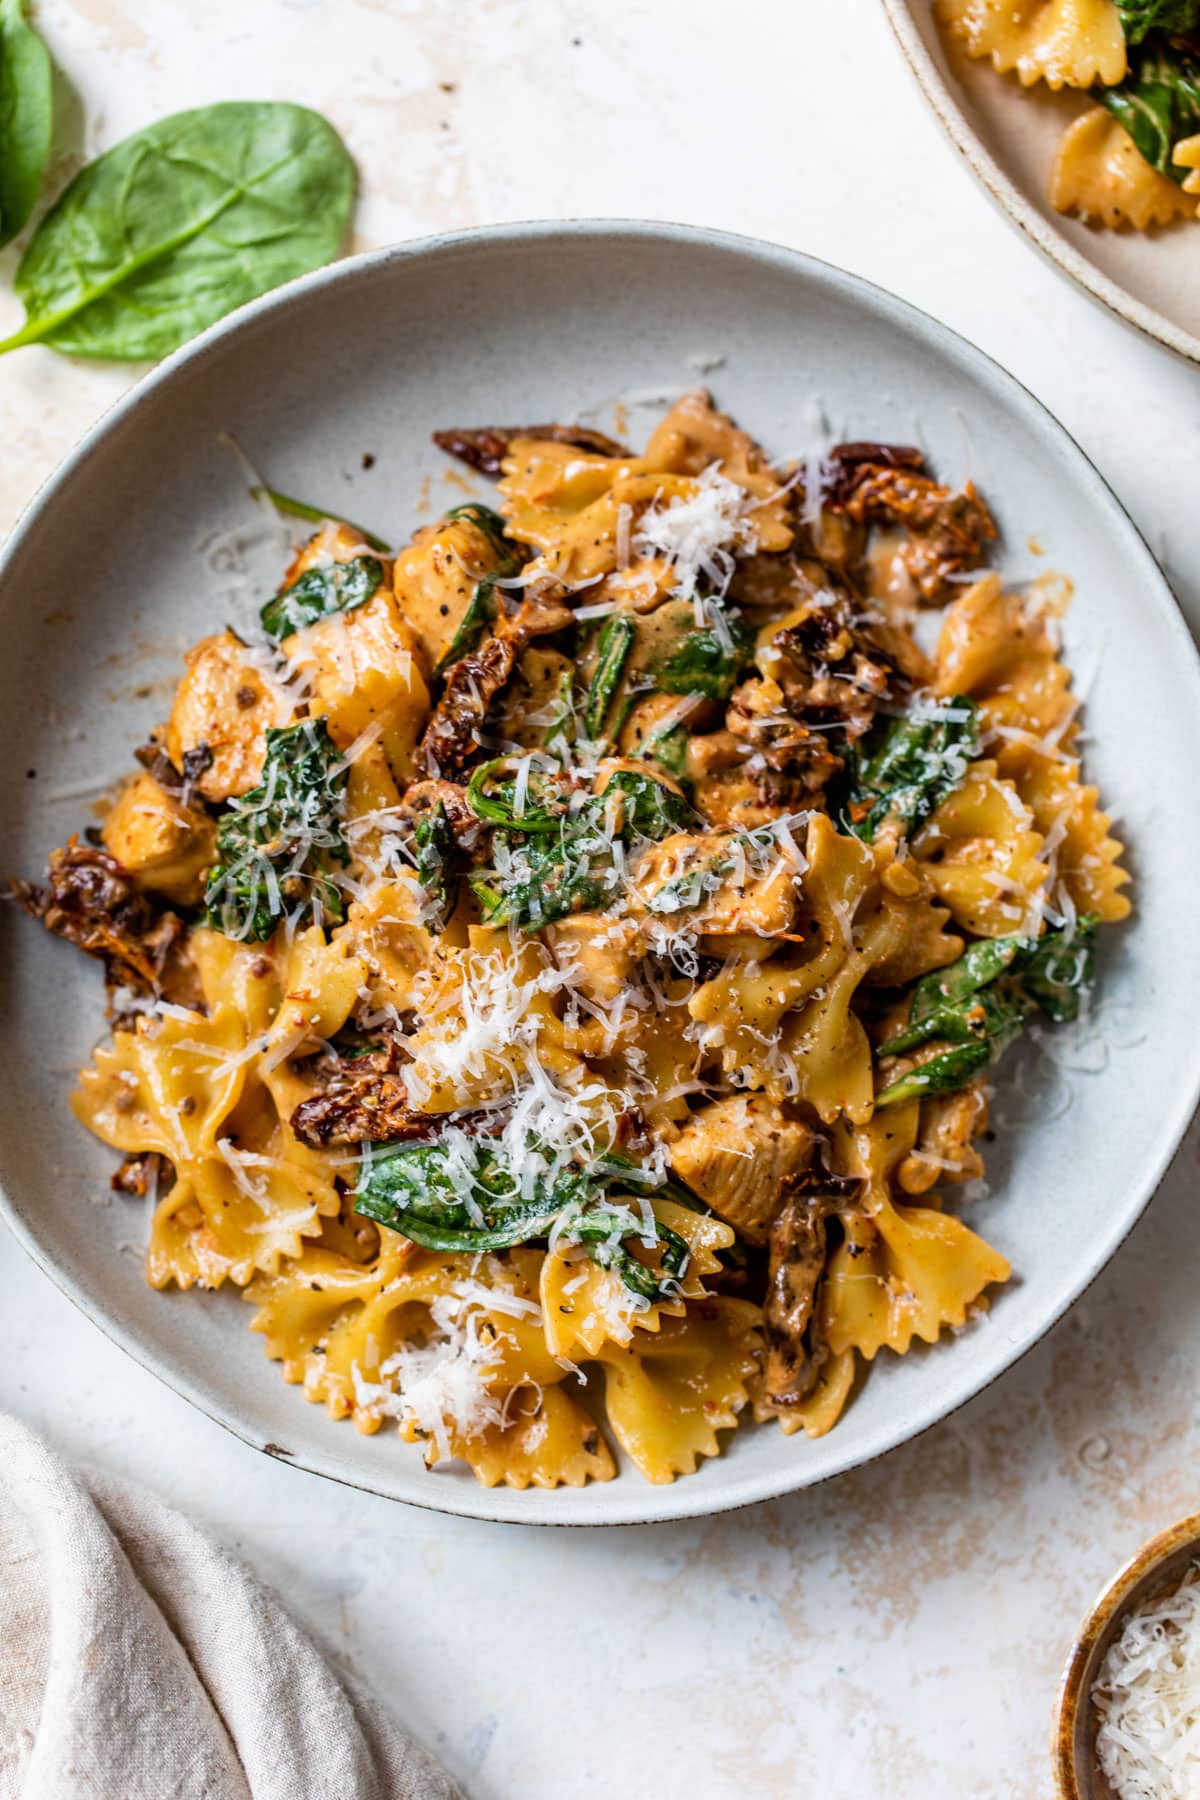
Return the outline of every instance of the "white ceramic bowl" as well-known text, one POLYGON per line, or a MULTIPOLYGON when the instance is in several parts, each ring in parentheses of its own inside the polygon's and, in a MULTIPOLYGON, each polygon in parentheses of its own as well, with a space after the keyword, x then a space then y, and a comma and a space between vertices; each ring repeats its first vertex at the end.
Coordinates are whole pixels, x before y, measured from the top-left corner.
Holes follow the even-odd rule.
MULTIPOLYGON (((619 224, 507 226, 408 245, 338 265, 251 306, 161 366, 102 421, 35 502, 0 564, 5 655, 0 660, 0 836, 7 870, 31 874, 86 814, 86 802, 51 795, 127 767, 130 749, 165 711, 183 647, 224 620, 232 602, 227 527, 247 519, 244 476, 217 437, 231 431, 276 487, 341 509, 394 540, 411 526, 427 478, 434 508, 461 496, 428 438, 432 427, 584 415, 612 427, 612 403, 695 384, 694 360, 725 359, 708 377, 720 400, 776 453, 802 447, 815 401, 843 435, 924 442, 947 479, 974 474, 996 509, 1012 573, 1031 572, 1030 533, 1079 585, 1066 633, 1077 668, 1090 678, 1090 767, 1129 836, 1139 916, 1104 955, 1103 1000, 1118 1007, 1119 1042, 1103 1072, 1081 1077, 1065 1117, 1048 1108, 991 1148, 992 1196, 976 1220, 1018 1270, 987 1319, 932 1350, 883 1358, 835 1432, 816 1443, 749 1426, 693 1477, 655 1488, 627 1469, 613 1483, 557 1493, 484 1491, 463 1471, 430 1472, 391 1432, 364 1439, 281 1383, 235 1294, 154 1294, 127 1242, 142 1230, 138 1209, 105 1197, 113 1160, 68 1114, 70 1071, 102 1031, 99 971, 7 907, 1 920, 9 974, 0 1001, 0 1171, 11 1225, 36 1259, 106 1332, 198 1406, 252 1443, 321 1473, 404 1500, 500 1520, 599 1524, 702 1514, 774 1496, 828 1477, 909 1439, 976 1393, 1032 1344, 1098 1272, 1140 1213, 1178 1143, 1197 1096, 1200 1042, 1182 998, 1200 992, 1200 942, 1192 928, 1197 880, 1200 683, 1193 646, 1156 565, 1112 494, 1059 425, 1003 371, 943 327, 867 284, 784 249, 691 229, 619 224)), ((626 429, 640 440, 655 414, 633 408, 626 429)))
POLYGON ((1042 84, 1027 92, 1014 75, 1000 75, 986 62, 973 61, 945 42, 934 19, 932 0, 882 0, 897 38, 929 103, 970 167, 1017 227, 1076 282, 1129 323, 1193 361, 1200 362, 1200 224, 1188 222, 1148 233, 1103 231, 1057 213, 1047 198, 1051 170, 1062 133, 1072 120, 1096 102, 1085 93, 1066 89, 1056 94, 1042 84))

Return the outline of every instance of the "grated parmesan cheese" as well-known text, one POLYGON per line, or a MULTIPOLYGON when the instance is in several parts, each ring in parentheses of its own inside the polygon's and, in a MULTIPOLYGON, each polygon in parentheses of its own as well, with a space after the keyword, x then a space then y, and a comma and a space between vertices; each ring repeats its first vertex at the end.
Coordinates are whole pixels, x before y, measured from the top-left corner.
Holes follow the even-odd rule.
POLYGON ((1101 1720, 1096 1743, 1101 1768, 1120 1800, 1196 1800, 1200 1793, 1200 1563, 1195 1563, 1176 1590, 1129 1613, 1119 1637, 1108 1649, 1091 1696, 1101 1720))
POLYGON ((754 536, 747 493, 712 464, 696 478, 694 494, 688 498, 674 498, 665 505, 656 502, 643 513, 631 542, 635 555, 646 558, 663 557, 671 564, 676 597, 695 600, 701 577, 720 594, 725 591, 733 574, 734 550, 751 548, 754 536))

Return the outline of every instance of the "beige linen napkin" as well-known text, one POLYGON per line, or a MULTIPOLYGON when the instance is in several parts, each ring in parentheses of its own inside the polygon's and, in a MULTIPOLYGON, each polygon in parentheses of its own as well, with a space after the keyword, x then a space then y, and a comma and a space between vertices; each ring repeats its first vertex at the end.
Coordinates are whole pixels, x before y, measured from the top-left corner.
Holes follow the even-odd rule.
POLYGON ((326 1661, 269 1589, 188 1521, 149 1495, 90 1474, 85 1485, 25 1426, 0 1414, 0 1800, 314 1800, 461 1800, 460 1792, 424 1752, 326 1661))

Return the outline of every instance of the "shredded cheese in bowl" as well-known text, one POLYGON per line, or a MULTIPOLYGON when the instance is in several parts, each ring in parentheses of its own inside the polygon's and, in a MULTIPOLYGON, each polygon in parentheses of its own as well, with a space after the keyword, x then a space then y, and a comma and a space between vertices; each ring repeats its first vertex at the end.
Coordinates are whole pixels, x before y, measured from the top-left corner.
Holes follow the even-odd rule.
POLYGON ((1120 1800, 1197 1800, 1200 1795, 1200 1561, 1193 1564, 1178 1587, 1131 1611, 1104 1659, 1091 1693, 1101 1721, 1095 1746, 1101 1769, 1120 1800))

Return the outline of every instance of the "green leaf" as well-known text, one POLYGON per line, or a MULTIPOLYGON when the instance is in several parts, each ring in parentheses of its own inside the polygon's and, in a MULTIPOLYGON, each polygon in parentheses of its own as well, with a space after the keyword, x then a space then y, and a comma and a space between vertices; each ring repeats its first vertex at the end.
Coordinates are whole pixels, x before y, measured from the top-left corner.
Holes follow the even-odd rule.
POLYGON ((1200 0, 1117 0, 1117 8, 1127 43, 1131 46, 1139 45, 1151 32, 1182 33, 1200 29, 1200 0))
POLYGON ((752 638, 739 613, 726 610, 717 599, 709 599, 705 604, 707 617, 713 622, 690 630, 648 666, 653 686, 657 691, 681 695, 697 695, 716 700, 728 698, 751 654, 752 638))
POLYGON ((282 590, 262 607, 260 617, 264 630, 270 637, 281 640, 331 614, 352 611, 367 603, 374 595, 383 579, 383 567, 374 556, 359 556, 348 561, 322 563, 310 567, 290 586, 282 590))
POLYGON ((205 895, 207 923, 234 939, 259 941, 269 937, 285 914, 296 923, 313 916, 337 922, 343 911, 340 888, 330 879, 331 868, 350 862, 342 824, 347 768, 322 719, 306 719, 295 725, 267 730, 263 779, 258 786, 233 801, 218 823, 215 863, 209 871, 205 895))
POLYGON ((1093 987, 1095 976, 1095 944, 1099 920, 1094 917, 1084 916, 1078 919, 1069 939, 1065 931, 1047 933, 1037 940, 1020 962, 1021 987, 1051 1022, 1070 1022, 1078 1017, 1082 1003, 1093 987))
POLYGON ((619 793, 624 796, 623 814, 619 834, 623 840, 643 838, 659 841, 674 832, 686 829, 696 823, 696 814, 688 801, 665 784, 646 774, 627 769, 618 769, 609 779, 599 799, 607 811, 610 794, 619 793))
POLYGON ((626 614, 613 613, 604 623, 597 644, 598 661, 584 706, 584 726, 589 738, 596 741, 602 736, 610 708, 635 642, 636 628, 632 619, 626 614))
POLYGON ((443 802, 439 799, 427 814, 417 821, 413 832, 416 876, 430 904, 437 930, 443 929, 451 909, 451 877, 455 840, 443 802))
POLYGON ((391 546, 378 537, 336 511, 317 507, 267 487, 254 486, 248 491, 255 500, 267 499, 280 514, 315 523, 333 522, 345 525, 358 534, 364 544, 381 554, 391 554, 391 546))
POLYGON ((530 765, 522 809, 518 815, 516 808, 517 776, 515 772, 501 775, 526 758, 503 756, 483 764, 473 772, 467 788, 467 803, 479 819, 512 832, 528 835, 559 835, 566 821, 573 789, 556 773, 530 765))
POLYGON ((446 650, 433 669, 434 678, 441 677, 456 662, 476 648, 497 612, 494 584, 485 580, 477 583, 466 611, 446 650))
POLYGON ((849 799, 841 811, 844 828, 866 842, 872 842, 876 832, 888 817, 897 817, 909 833, 916 830, 961 781, 971 760, 979 751, 976 703, 957 695, 951 699, 922 702, 906 716, 890 722, 866 759, 859 758, 857 776, 849 799))
POLYGON ((355 1195, 355 1211, 433 1251, 477 1254, 546 1238, 552 1230, 557 1241, 581 1244, 596 1263, 614 1270, 629 1289, 647 1302, 669 1297, 691 1259, 686 1241, 670 1228, 654 1220, 654 1236, 661 1251, 661 1277, 625 1249, 628 1238, 643 1239, 651 1225, 641 1212, 613 1203, 608 1196, 628 1192, 695 1201, 674 1183, 654 1183, 632 1161, 613 1152, 588 1169, 545 1158, 536 1139, 529 1140, 526 1153, 543 1162, 533 1182, 523 1183, 497 1139, 461 1140, 452 1147, 446 1142, 401 1146, 364 1158, 355 1195))
POLYGON ((517 573, 521 567, 522 557, 520 550, 506 534, 506 521, 498 512, 482 503, 471 501, 450 509, 444 516, 446 520, 464 519, 474 524, 490 538, 498 559, 495 573, 503 577, 508 577, 517 573))
POLYGON ((1036 1010, 1054 1022, 1073 1021, 1093 984, 1096 919, 1083 916, 1069 928, 1045 932, 1039 937, 1014 936, 976 941, 956 963, 923 977, 914 988, 906 1028, 878 1047, 876 1056, 889 1058, 936 1040, 954 1046, 898 1078, 877 1095, 875 1105, 884 1106, 931 1094, 957 1091, 1002 1054, 1036 1010))
POLYGON ((518 925, 533 932, 572 914, 608 906, 619 890, 622 878, 614 862, 613 840, 626 844, 638 838, 658 840, 693 820, 689 803, 650 775, 631 770, 616 770, 602 794, 588 796, 573 812, 566 808, 572 790, 560 787, 556 796, 553 779, 533 771, 525 810, 517 820, 514 810, 514 781, 493 783, 493 773, 508 760, 499 759, 477 771, 468 788, 468 801, 478 816, 496 825, 500 851, 497 869, 472 874, 471 884, 488 926, 518 925), (622 795, 620 814, 613 822, 613 793, 622 795))
POLYGON ((229 102, 173 115, 127 138, 79 173, 39 224, 18 268, 14 287, 26 306, 26 324, 0 346, 0 353, 37 341, 69 354, 120 360, 152 359, 165 355, 229 312, 282 283, 327 263, 341 248, 354 199, 354 167, 336 131, 314 111, 286 103, 229 102))
POLYGON ((37 200, 50 155, 53 117, 52 74, 48 51, 25 19, 22 0, 0 0, 0 247, 12 240, 26 223, 37 200))
POLYGON ((1173 155, 1176 144, 1200 131, 1200 61, 1156 39, 1130 60, 1130 73, 1118 87, 1097 90, 1097 97, 1127 131, 1139 152, 1158 172, 1181 184, 1191 172, 1174 164, 1173 155))

